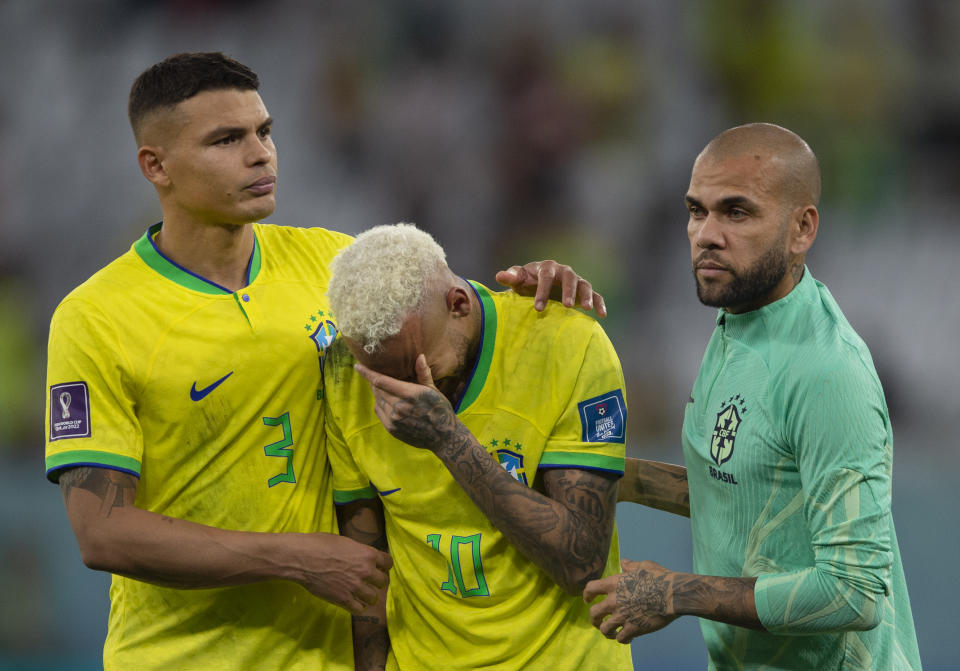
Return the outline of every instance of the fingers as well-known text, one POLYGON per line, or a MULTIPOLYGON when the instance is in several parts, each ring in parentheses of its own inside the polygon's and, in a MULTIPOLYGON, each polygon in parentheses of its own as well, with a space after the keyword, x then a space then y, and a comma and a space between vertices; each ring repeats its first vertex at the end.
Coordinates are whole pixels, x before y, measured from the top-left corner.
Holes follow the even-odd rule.
POLYGON ((387 553, 375 550, 374 561, 375 570, 372 571, 370 575, 364 578, 365 581, 377 588, 385 588, 389 583, 389 571, 393 565, 393 558, 387 553))
POLYGON ((604 636, 609 639, 616 639, 619 633, 621 628, 624 625, 623 618, 620 614, 614 613, 597 627, 604 636))
POLYGON ((593 290, 592 284, 577 274, 573 267, 550 260, 536 262, 531 262, 521 266, 515 265, 496 274, 496 279, 499 283, 509 287, 519 295, 534 296, 534 308, 539 311, 544 310, 550 297, 560 301, 566 307, 579 306, 586 310, 594 310, 598 317, 607 317, 605 302, 601 294, 593 290))
POLYGON ((534 306, 537 311, 541 311, 545 308, 555 281, 557 276, 558 264, 553 261, 546 261, 544 262, 536 262, 536 275, 537 285, 534 297, 534 306))
POLYGON ((583 594, 583 598, 585 602, 589 603, 594 600, 597 596, 611 593, 615 591, 615 580, 617 576, 608 576, 608 577, 589 581, 585 587, 583 594))
POLYGON ((359 615, 368 607, 363 602, 354 598, 352 598, 341 604, 343 608, 353 615, 359 615))
POLYGON ((386 588, 389 584, 389 576, 388 569, 383 569, 378 565, 378 570, 363 578, 364 583, 372 587, 379 589, 386 588))
POLYGON ((569 266, 564 265, 559 267, 559 275, 561 282, 561 301, 564 306, 569 307, 575 306, 579 299, 580 305, 586 309, 592 309, 592 285, 587 281, 583 279, 569 266))
POLYGON ((353 591, 353 596, 355 601, 359 601, 362 605, 365 608, 376 603, 379 596, 379 589, 375 588, 367 583, 363 583, 353 591))
POLYGON ((620 630, 616 637, 617 642, 625 644, 628 643, 638 636, 643 634, 644 632, 635 625, 627 623, 620 630))
POLYGON ((385 572, 390 570, 393 566, 393 560, 391 555, 385 552, 378 552, 376 562, 376 566, 385 572))
POLYGON ((523 267, 515 265, 507 269, 497 272, 495 278, 498 283, 515 289, 524 283, 525 273, 523 267))
POLYGON ((372 386, 376 387, 380 374, 373 371, 362 364, 358 363, 354 363, 354 369, 369 382, 372 386))
POLYGON ((601 294, 593 291, 593 303, 596 313, 599 317, 603 318, 607 316, 607 311, 604 300, 601 294))
POLYGON ((616 607, 616 601, 614 597, 608 597, 602 601, 593 605, 589 610, 590 620, 593 626, 599 628, 608 616, 612 615, 616 607))
POLYGON ((418 382, 422 385, 434 388, 432 376, 432 372, 426 361, 425 355, 421 353, 416 359, 415 366, 418 382))

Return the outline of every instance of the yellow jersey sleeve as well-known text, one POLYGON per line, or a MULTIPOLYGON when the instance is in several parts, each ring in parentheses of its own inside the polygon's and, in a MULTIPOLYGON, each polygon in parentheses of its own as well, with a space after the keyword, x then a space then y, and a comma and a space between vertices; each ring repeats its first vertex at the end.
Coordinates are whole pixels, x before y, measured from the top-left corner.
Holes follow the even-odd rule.
POLYGON ((45 422, 46 452, 46 473, 50 480, 57 481, 62 468, 84 465, 104 467, 127 472, 139 476, 143 451, 143 437, 135 412, 134 390, 130 388, 126 357, 117 338, 113 323, 94 307, 80 300, 67 297, 58 307, 52 318, 48 347, 47 388, 45 422))
POLYGON ((581 351, 580 359, 555 361, 555 369, 562 371, 578 363, 572 388, 541 457, 540 468, 559 468, 566 467, 608 471, 622 475, 624 467, 626 422, 627 412, 624 390, 624 380, 619 360, 607 336, 597 322, 589 322, 589 332, 584 333, 584 321, 572 323, 568 333, 562 335, 554 350, 556 357, 569 357, 572 352, 581 351), (586 342, 586 347, 572 343, 568 347, 562 340, 570 338, 586 342))
POLYGON ((374 417, 370 399, 371 393, 364 380, 352 370, 353 357, 339 337, 328 350, 323 369, 326 397, 324 406, 325 420, 325 435, 333 476, 334 503, 345 504, 356 500, 376 498, 377 492, 359 466, 344 436, 344 431, 353 431, 350 422, 368 410, 370 417, 374 417))

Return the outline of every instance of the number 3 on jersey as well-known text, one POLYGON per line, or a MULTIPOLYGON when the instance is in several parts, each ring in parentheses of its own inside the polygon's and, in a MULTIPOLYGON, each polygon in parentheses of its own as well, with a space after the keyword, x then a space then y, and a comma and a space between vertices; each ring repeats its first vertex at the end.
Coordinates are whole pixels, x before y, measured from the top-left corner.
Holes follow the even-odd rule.
MULTIPOLYGON (((448 579, 439 586, 441 590, 463 598, 479 596, 490 596, 483 570, 480 546, 482 536, 478 533, 470 536, 451 535, 448 559, 448 579), (464 581, 463 569, 464 563, 472 567, 473 577, 468 576, 469 585, 464 581)), ((426 539, 427 544, 440 553, 445 554, 440 548, 442 540, 442 534, 429 534, 426 539)))
POLYGON ((271 457, 287 457, 286 472, 275 475, 268 480, 268 488, 282 482, 296 483, 293 467, 293 437, 288 411, 279 417, 262 417, 263 423, 268 426, 280 426, 282 430, 282 439, 264 447, 265 455, 271 457))

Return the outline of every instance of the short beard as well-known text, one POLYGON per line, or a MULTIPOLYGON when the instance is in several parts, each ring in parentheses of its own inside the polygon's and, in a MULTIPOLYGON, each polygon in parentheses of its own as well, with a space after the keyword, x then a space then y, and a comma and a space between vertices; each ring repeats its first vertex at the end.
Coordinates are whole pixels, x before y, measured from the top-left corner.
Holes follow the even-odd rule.
POLYGON ((765 299, 782 280, 787 271, 788 259, 781 240, 779 240, 750 267, 741 274, 730 268, 731 280, 727 285, 718 287, 714 290, 710 290, 701 285, 694 268, 694 276, 698 298, 702 304, 713 307, 732 308, 749 305, 762 305, 765 299))
POLYGON ((479 336, 473 341, 461 334, 453 336, 454 340, 452 346, 455 350, 457 362, 456 369, 452 374, 440 380, 435 380, 435 385, 448 399, 452 404, 456 404, 458 400, 457 396, 461 395, 465 386, 469 381, 469 377, 473 370, 478 354, 479 336))

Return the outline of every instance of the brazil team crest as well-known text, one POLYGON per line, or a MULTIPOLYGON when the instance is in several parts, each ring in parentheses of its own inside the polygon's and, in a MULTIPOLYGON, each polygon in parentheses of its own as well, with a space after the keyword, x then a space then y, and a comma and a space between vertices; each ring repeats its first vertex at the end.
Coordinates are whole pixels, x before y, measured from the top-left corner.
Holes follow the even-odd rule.
POLYGON ((322 356, 327 347, 332 343, 336 336, 337 332, 335 324, 329 320, 321 320, 314 331, 309 336, 314 342, 320 355, 322 356))
POLYGON ((732 402, 723 406, 718 414, 711 441, 711 457, 719 467, 731 458, 738 429, 741 422, 740 414, 737 409, 736 403, 732 402))
POLYGON ((522 455, 507 449, 498 449, 495 453, 497 459, 501 466, 515 479, 528 486, 524 465, 524 459, 522 455))

